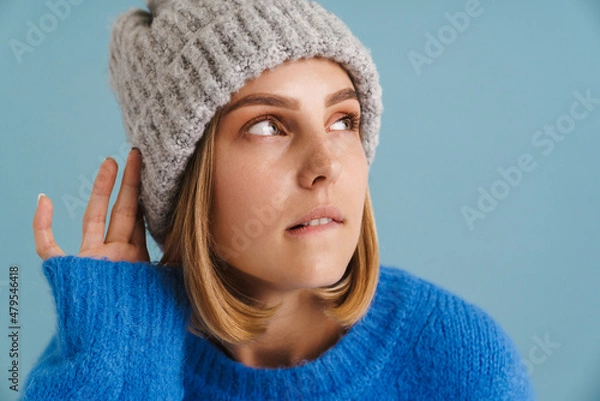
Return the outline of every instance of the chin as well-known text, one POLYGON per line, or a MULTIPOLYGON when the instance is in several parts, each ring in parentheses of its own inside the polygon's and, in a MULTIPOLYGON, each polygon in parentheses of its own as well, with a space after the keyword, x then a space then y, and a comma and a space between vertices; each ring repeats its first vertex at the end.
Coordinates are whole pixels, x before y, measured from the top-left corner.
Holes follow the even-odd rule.
POLYGON ((331 286, 341 280, 347 268, 347 264, 339 268, 330 268, 334 264, 324 265, 319 264, 305 270, 306 274, 299 281, 301 282, 299 286, 305 288, 315 288, 331 286))

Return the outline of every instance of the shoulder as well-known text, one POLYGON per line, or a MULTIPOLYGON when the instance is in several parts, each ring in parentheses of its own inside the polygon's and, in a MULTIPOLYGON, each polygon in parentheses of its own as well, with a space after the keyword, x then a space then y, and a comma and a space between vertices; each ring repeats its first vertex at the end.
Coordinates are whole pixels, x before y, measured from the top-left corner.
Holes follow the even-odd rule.
POLYGON ((405 300, 405 307, 417 309, 412 320, 412 329, 418 332, 406 357, 411 361, 411 374, 414 379, 422 380, 422 386, 429 386, 432 392, 430 396, 436 399, 445 391, 447 397, 455 397, 460 394, 460 399, 495 400, 533 400, 534 396, 528 373, 515 345, 501 324, 480 307, 441 286, 421 278, 405 270, 394 267, 381 266, 380 278, 384 292, 391 295, 399 291, 409 291, 413 295, 405 300))

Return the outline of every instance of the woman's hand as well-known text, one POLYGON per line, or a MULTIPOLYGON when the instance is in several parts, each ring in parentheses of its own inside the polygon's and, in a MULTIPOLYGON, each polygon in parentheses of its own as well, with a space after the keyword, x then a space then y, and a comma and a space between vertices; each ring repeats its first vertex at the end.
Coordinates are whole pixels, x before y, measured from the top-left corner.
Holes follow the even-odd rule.
MULTIPOLYGON (((142 209, 138 203, 138 198, 140 189, 141 153, 136 149, 132 149, 128 156, 118 197, 112 210, 106 238, 104 236, 107 212, 110 198, 118 170, 118 165, 114 159, 108 158, 102 163, 94 183, 91 195, 83 219, 81 250, 77 256, 98 258, 105 257, 113 261, 125 261, 134 262, 150 260, 146 244, 144 223, 142 209)), ((42 196, 39 201, 33 220, 33 230, 37 253, 44 260, 54 256, 64 256, 65 252, 55 243, 51 227, 53 206, 49 198, 42 196)))

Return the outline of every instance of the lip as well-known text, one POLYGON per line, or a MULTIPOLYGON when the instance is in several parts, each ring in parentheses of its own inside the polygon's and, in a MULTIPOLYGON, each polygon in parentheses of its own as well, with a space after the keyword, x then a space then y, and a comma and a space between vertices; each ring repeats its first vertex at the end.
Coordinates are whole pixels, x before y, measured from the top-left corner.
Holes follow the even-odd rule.
POLYGON ((340 210, 334 205, 320 205, 312 209, 307 213, 298 219, 294 223, 287 227, 287 230, 289 230, 293 227, 310 221, 315 219, 326 218, 331 218, 333 221, 328 224, 323 226, 324 227, 328 226, 332 223, 343 223, 344 217, 340 210))
POLYGON ((291 229, 286 230, 286 234, 293 238, 303 238, 310 235, 319 233, 327 231, 331 229, 342 225, 342 223, 333 220, 328 223, 323 225, 310 226, 306 226, 301 228, 291 230, 291 229))

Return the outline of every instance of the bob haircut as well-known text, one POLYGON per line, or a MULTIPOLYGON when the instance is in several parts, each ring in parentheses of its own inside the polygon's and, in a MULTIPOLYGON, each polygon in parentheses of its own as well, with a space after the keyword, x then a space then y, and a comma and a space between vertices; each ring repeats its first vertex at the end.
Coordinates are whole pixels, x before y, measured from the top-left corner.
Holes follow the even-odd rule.
MULTIPOLYGON (((211 220, 214 141, 223 110, 219 109, 208 124, 182 177, 164 244, 164 253, 159 263, 169 267, 182 267, 186 291, 192 307, 189 330, 195 334, 222 342, 237 344, 252 341, 265 332, 270 319, 276 312, 279 305, 268 307, 242 293, 235 285, 236 270, 227 264, 221 253, 216 254, 217 248, 211 229, 211 220)), ((338 322, 344 329, 348 329, 365 315, 375 294, 379 276, 379 255, 375 221, 369 191, 367 187, 360 234, 356 249, 341 279, 333 285, 308 290, 323 303, 325 314, 338 322)))

